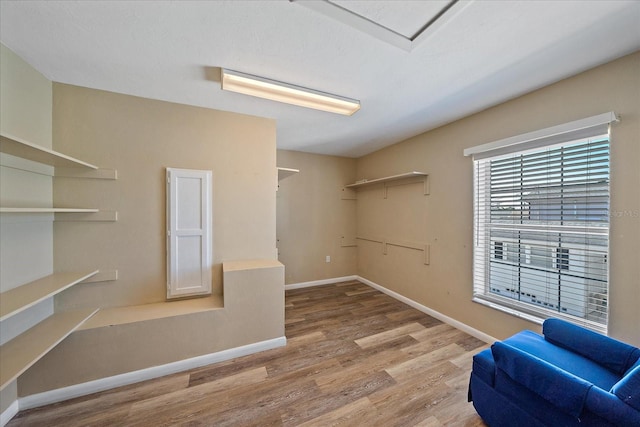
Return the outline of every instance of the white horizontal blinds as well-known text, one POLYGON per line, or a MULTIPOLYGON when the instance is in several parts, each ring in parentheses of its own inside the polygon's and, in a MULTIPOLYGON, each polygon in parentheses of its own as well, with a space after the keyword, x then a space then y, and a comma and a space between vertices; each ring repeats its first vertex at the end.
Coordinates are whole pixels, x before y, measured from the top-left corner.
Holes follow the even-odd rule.
MULTIPOLYGON (((475 191, 474 280, 474 298, 505 308, 512 312, 543 318, 552 316, 565 317, 597 330, 606 330, 607 319, 609 223, 609 135, 592 135, 588 138, 559 142, 556 135, 553 145, 541 148, 538 141, 520 145, 521 151, 515 151, 510 147, 511 153, 485 157, 474 154, 475 191)), ((570 138, 577 133, 567 132, 566 137, 570 138)))

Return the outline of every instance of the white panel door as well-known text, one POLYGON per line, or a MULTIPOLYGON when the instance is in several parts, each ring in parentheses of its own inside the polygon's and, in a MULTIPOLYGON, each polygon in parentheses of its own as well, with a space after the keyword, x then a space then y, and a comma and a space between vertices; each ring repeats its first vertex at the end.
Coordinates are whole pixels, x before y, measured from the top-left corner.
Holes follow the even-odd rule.
POLYGON ((212 173, 209 171, 167 168, 167 299, 211 293, 212 267, 212 194, 212 173))

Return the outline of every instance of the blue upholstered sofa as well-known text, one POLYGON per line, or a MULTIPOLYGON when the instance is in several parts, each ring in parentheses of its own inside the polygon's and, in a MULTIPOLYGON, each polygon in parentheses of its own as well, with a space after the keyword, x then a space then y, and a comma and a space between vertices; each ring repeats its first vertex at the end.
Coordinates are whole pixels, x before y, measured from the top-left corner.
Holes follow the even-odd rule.
POLYGON ((511 426, 640 426, 640 349, 558 319, 549 319, 543 323, 543 336, 531 331, 523 331, 475 355, 469 387, 469 398, 478 413, 490 427, 511 426))

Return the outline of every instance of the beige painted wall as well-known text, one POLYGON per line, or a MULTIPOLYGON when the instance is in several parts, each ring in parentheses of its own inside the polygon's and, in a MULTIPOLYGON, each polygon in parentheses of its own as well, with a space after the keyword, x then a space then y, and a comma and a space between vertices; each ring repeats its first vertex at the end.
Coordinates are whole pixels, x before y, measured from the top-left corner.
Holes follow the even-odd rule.
MULTIPOLYGON (((120 273, 117 281, 80 284, 56 296, 56 311, 84 307, 102 308, 137 305, 164 301, 166 293, 165 200, 165 167, 213 170, 213 214, 214 294, 224 294, 224 308, 199 310, 187 314, 106 326, 86 328, 76 332, 50 352, 18 379, 18 395, 23 396, 284 336, 284 268, 275 259, 276 169, 275 124, 272 120, 139 98, 96 90, 54 83, 54 148, 102 167, 119 171, 117 180, 55 178, 54 201, 61 206, 93 207, 118 211, 118 222, 55 222, 54 227, 54 264, 57 271, 81 269, 116 269, 120 273), (264 259, 244 271, 237 271, 223 282, 222 265, 230 260, 264 259)), ((168 313, 173 301, 164 304, 168 313)))
POLYGON ((369 179, 415 170, 430 173, 431 195, 423 196, 407 187, 397 192, 391 192, 388 200, 372 199, 373 192, 360 192, 357 218, 358 232, 375 232, 388 238, 400 238, 425 241, 431 248, 431 265, 421 264, 417 251, 393 248, 384 256, 375 244, 358 242, 358 274, 444 314, 498 338, 503 338, 523 328, 538 329, 535 325, 472 302, 472 228, 473 200, 472 160, 462 155, 465 148, 594 115, 612 110, 621 115, 622 121, 612 127, 611 208, 610 323, 609 334, 640 346, 640 155, 640 53, 636 53, 526 95, 358 159, 356 177, 369 179))
POLYGON ((0 95, 0 127, 2 131, 48 148, 52 147, 52 82, 37 71, 26 62, 5 46, 0 43, 0 95))
MULTIPOLYGON (((12 135, 46 147, 51 147, 52 112, 52 83, 5 46, 0 43, 0 129, 2 133, 12 135)), ((53 235, 51 217, 44 215, 14 215, 0 214, 0 291, 5 291, 50 273, 53 269, 53 235)), ((0 206, 50 206, 52 202, 52 178, 47 174, 50 170, 12 156, 0 154, 0 206), (44 173, 27 172, 33 168, 44 173)), ((47 300, 13 318, 0 322, 0 343, 4 343, 53 312, 52 300, 47 300)), ((14 381, 0 392, 0 413, 16 400, 16 385, 14 381)))
POLYGON ((280 181, 277 196, 277 234, 279 259, 285 266, 286 284, 292 284, 323 279, 342 277, 355 274, 356 268, 356 248, 342 246, 354 242, 355 232, 356 204, 354 200, 343 200, 343 186, 355 180, 355 159, 282 150, 277 151, 277 163, 279 167, 299 169, 299 173, 280 181), (326 256, 330 256, 332 262, 326 263, 326 256))
MULTIPOLYGON (((52 110, 52 83, 5 46, 0 43, 0 131, 5 135, 10 135, 47 148, 51 148, 52 110)), ((0 290, 4 291, 51 273, 53 268, 53 256, 52 219, 47 216, 22 215, 18 216, 2 214, 0 218, 1 233, 0 238, 0 290)), ((5 154, 0 154, 0 205, 11 207, 46 207, 52 205, 52 187, 51 168, 5 154)))
POLYGON ((104 180, 55 178, 54 201, 61 206, 93 207, 118 211, 118 222, 56 222, 54 226, 54 263, 56 270, 95 269, 118 270, 118 281, 79 285, 56 297, 56 310, 77 307, 113 307, 165 301, 166 291, 165 214, 165 167, 213 170, 213 246, 214 266, 213 293, 221 294, 221 262, 229 260, 259 258, 275 258, 276 171, 275 124, 273 120, 146 99, 55 83, 54 88, 54 148, 105 168, 118 170, 118 180, 104 180))

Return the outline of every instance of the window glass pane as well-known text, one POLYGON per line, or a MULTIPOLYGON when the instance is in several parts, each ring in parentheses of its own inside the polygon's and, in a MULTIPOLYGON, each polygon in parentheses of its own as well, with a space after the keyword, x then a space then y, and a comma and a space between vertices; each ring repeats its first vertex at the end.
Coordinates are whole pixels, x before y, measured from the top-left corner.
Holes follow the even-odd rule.
POLYGON ((500 302, 548 317, 556 313, 606 326, 607 317, 609 222, 609 141, 607 135, 494 158, 475 160, 475 224, 474 295, 495 297, 492 302, 500 302))

